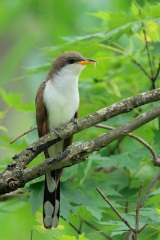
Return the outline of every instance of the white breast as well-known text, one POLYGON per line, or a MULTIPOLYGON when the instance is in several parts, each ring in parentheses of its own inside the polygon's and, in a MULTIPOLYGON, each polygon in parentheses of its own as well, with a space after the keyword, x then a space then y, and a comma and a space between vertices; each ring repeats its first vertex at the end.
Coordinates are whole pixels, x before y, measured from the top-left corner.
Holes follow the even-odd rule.
POLYGON ((53 130, 53 129, 61 126, 66 124, 73 118, 75 114, 78 110, 79 104, 78 80, 78 75, 77 77, 63 74, 63 76, 56 75, 54 78, 46 82, 46 87, 45 87, 43 99, 47 109, 48 115, 49 131, 53 130))

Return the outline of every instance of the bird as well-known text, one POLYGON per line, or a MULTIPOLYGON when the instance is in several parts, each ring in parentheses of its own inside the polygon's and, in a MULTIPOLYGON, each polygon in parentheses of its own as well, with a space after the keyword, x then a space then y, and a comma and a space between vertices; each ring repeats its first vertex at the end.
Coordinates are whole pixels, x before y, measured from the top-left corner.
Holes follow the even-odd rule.
MULTIPOLYGON (((78 119, 79 99, 78 82, 79 76, 82 71, 86 65, 91 64, 96 64, 96 61, 88 58, 84 58, 82 54, 78 52, 72 51, 61 53, 55 60, 52 65, 50 70, 46 78, 46 81, 42 83, 38 89, 35 102, 36 108, 36 119, 38 134, 39 138, 53 131, 57 131, 55 129, 65 125, 74 119, 78 119)), ((58 226, 60 210, 60 177, 62 173, 62 169, 58 169, 52 171, 45 174, 44 192, 43 205, 43 221, 44 227, 48 229, 52 228, 56 228, 58 226)), ((50 147, 44 151, 45 158, 52 158, 63 152, 67 146, 71 145, 73 136, 61 141, 50 147)))

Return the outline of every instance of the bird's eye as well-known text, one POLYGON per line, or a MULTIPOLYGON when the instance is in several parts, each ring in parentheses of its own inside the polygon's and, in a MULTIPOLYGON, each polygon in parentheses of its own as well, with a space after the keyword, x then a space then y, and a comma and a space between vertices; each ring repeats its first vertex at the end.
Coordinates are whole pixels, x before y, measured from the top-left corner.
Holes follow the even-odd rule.
POLYGON ((76 62, 75 58, 71 57, 67 59, 69 60, 67 62, 70 64, 72 64, 76 62))

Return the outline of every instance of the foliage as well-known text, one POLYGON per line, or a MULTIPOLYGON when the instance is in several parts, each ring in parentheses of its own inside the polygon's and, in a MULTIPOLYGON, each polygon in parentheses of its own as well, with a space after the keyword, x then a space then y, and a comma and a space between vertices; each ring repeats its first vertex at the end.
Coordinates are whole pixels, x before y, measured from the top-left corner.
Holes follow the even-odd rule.
MULTIPOLYGON (((43 178, 36 179, 26 185, 22 192, 13 195, 11 200, 0 201, 1 211, 0 222, 3 227, 2 236, 10 237, 7 233, 9 219, 15 224, 24 219, 15 238, 20 239, 41 239, 73 240, 102 239, 124 239, 129 229, 118 217, 115 213, 96 191, 97 186, 108 197, 114 206, 134 229, 135 225, 135 212, 140 183, 142 179, 144 183, 140 200, 142 204, 139 217, 139 226, 149 225, 138 235, 138 239, 160 239, 159 225, 160 217, 160 198, 158 179, 159 170, 152 165, 149 151, 137 141, 128 137, 125 137, 104 148, 99 152, 90 155, 86 162, 65 169, 61 182, 61 216, 59 228, 47 232, 42 226, 42 212, 43 178), (16 213, 16 219, 12 216, 16 213)), ((100 19, 101 23, 85 35, 64 37, 60 45, 45 48, 42 53, 52 61, 61 51, 75 50, 80 52, 85 56, 97 60, 97 68, 88 67, 81 75, 79 85, 81 100, 79 117, 83 116, 125 98, 160 86, 157 72, 160 56, 160 20, 159 16, 160 10, 160 3, 149 2, 139 5, 135 0, 128 6, 128 11, 120 11, 117 7, 117 11, 96 11, 90 16, 100 19)), ((9 111, 24 112, 34 114, 33 102, 23 103, 21 94, 17 92, 9 92, 1 88, 0 92, 2 100, 5 105, 4 110, 0 112, 1 125, 0 130, 2 130, 0 147, 4 152, 1 157, 1 170, 5 168, 13 155, 23 149, 37 137, 34 131, 12 145, 8 145, 11 135, 6 133, 7 129, 3 123, 9 111)), ((157 119, 134 132, 141 137, 151 145, 159 155, 160 134, 157 119)), ((126 122, 157 103, 153 103, 143 107, 130 113, 119 116, 104 123, 115 127, 126 122)), ((99 135, 105 130, 92 128, 78 134, 74 138, 74 142, 82 142, 99 135)), ((29 75, 36 76, 41 73, 47 73, 50 63, 45 63, 26 68, 29 75)), ((40 155, 32 164, 42 161, 44 155, 40 155)))

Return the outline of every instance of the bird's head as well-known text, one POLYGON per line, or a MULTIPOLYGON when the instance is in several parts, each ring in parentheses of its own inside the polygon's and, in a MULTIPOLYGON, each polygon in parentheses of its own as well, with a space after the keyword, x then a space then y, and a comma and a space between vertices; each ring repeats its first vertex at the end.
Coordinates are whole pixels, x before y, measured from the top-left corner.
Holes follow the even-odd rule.
MULTIPOLYGON (((53 64, 50 73, 53 75, 51 76, 58 74, 63 71, 65 73, 71 75, 79 76, 79 75, 86 65, 91 64, 96 64, 96 61, 93 60, 88 58, 84 58, 83 55, 77 52, 65 52, 61 54, 56 58, 56 59, 53 64)), ((49 79, 51 77, 50 75, 49 79)))

